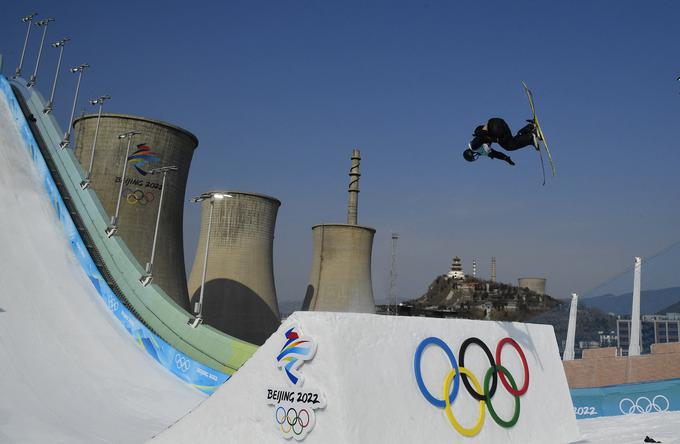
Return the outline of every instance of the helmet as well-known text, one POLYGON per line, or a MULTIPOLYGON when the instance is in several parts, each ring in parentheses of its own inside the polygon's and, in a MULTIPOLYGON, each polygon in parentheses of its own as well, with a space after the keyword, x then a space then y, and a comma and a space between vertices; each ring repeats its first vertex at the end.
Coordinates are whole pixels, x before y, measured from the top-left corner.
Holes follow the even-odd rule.
POLYGON ((468 148, 463 152, 463 156, 468 162, 472 162, 476 160, 478 156, 473 150, 468 148))

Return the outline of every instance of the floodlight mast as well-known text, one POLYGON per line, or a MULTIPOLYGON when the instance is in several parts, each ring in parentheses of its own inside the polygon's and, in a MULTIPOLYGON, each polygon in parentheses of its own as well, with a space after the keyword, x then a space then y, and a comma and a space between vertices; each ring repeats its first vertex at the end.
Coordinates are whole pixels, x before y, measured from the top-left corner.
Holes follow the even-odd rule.
POLYGON ((153 239, 152 244, 152 248, 150 260, 146 265, 145 274, 140 277, 140 282, 143 286, 147 286, 153 279, 153 272, 152 272, 155 255, 157 238, 162 208, 167 173, 171 171, 177 171, 179 167, 173 166, 166 166, 153 169, 149 173, 153 175, 161 172, 163 175, 161 187, 161 191, 153 239))
POLYGON ((34 71, 26 85, 29 88, 36 84, 37 74, 40 62, 45 39, 49 23, 56 20, 53 18, 47 18, 49 19, 40 20, 34 24, 39 27, 43 27, 43 31, 42 35, 38 54, 36 64, 34 71))
POLYGON ((34 12, 22 18, 21 21, 25 23, 28 23, 27 28, 25 39, 22 50, 19 64, 15 71, 13 78, 15 79, 21 76, 21 74, 25 53, 30 34, 33 18, 39 14, 36 12, 34 12))
POLYGON ((74 74, 77 72, 78 76, 70 118, 68 124, 68 128, 59 146, 63 149, 70 144, 71 131, 73 123, 79 90, 83 73, 85 69, 89 68, 89 64, 82 64, 70 69, 70 72, 74 74))
POLYGON ((99 105, 95 130, 91 152, 91 156, 88 171, 84 180, 80 182, 81 189, 85 190, 90 185, 94 159, 95 152, 98 136, 98 134, 103 106, 105 101, 111 99, 111 95, 104 95, 94 99, 90 100, 89 103, 93 106, 99 105))
POLYGON ((207 192, 191 199, 191 202, 197 203, 210 199, 210 210, 209 214, 203 265, 199 300, 194 307, 195 318, 188 323, 194 328, 198 327, 203 321, 203 316, 202 312, 206 277, 211 229, 212 219, 214 208, 214 204, 216 200, 221 200, 226 197, 230 198, 234 196, 226 193, 216 192, 207 192))
POLYGON ((122 195, 127 167, 127 162, 131 145, 132 139, 135 135, 139 135, 142 133, 135 131, 129 131, 129 132, 120 134, 116 137, 120 140, 128 138, 126 152, 122 160, 122 167, 121 178, 115 213, 111 218, 110 225, 106 228, 105 233, 109 238, 118 232, 118 228, 119 212, 122 195))
POLYGON ((64 38, 52 44, 51 46, 59 49, 58 61, 52 87, 50 98, 43 111, 46 114, 50 113, 53 109, 53 105, 57 82, 59 77, 60 68, 63 54, 64 47, 66 42, 70 41, 70 38, 64 38))

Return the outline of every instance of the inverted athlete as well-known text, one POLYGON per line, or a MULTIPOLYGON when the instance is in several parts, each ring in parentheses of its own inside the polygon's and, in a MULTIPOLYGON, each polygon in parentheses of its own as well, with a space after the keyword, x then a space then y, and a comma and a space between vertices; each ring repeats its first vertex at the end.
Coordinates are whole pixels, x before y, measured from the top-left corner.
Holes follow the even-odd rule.
POLYGON ((494 117, 489 119, 485 125, 478 126, 473 133, 474 137, 469 144, 469 148, 464 151, 463 156, 467 161, 472 162, 476 160, 481 156, 485 156, 490 158, 503 160, 511 165, 515 165, 511 158, 503 153, 490 148, 492 143, 497 143, 504 149, 508 151, 514 151, 528 146, 532 146, 539 151, 539 145, 536 127, 532 120, 526 120, 530 123, 518 131, 517 135, 513 137, 510 128, 503 119, 494 117))

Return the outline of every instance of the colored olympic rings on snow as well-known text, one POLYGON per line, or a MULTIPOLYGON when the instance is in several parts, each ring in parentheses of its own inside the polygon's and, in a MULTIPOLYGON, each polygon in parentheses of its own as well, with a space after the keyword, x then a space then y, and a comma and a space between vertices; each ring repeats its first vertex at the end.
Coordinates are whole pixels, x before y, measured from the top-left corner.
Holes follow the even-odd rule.
MULTIPOLYGON (((485 401, 480 401, 479 414, 475 426, 468 428, 464 428, 455 418, 452 411, 451 404, 448 398, 445 401, 445 411, 449 420, 455 429, 461 434, 468 437, 472 437, 479 433, 483 425, 485 416, 485 401)), ((472 372, 463 367, 459 367, 459 371, 461 375, 468 376, 477 391, 482 391, 479 382, 472 372)), ((459 373, 453 368, 447 375, 444 382, 444 393, 447 392, 453 378, 459 379, 459 373)))
POLYGON ((438 337, 428 337, 419 343, 414 356, 414 370, 417 384, 422 394, 429 403, 444 410, 449 421, 456 430, 461 434, 468 437, 477 435, 483 426, 487 404, 491 416, 497 424, 505 428, 513 427, 517 423, 520 413, 520 397, 527 392, 529 384, 529 370, 527 361, 523 351, 517 342, 511 338, 507 337, 498 342, 495 352, 495 359, 487 345, 478 338, 472 337, 465 340, 460 347, 458 363, 450 347, 438 337), (428 390, 423 381, 421 370, 422 353, 430 345, 438 347, 447 355, 452 367, 445 377, 442 392, 442 399, 437 398, 428 390), (479 410, 479 415, 474 426, 467 428, 461 425, 454 416, 452 406, 458 394, 461 379, 469 395, 480 403, 479 410), (490 368, 486 371, 483 381, 483 387, 472 372, 464 366, 466 350, 473 344, 479 346, 484 352, 490 363, 490 368), (499 376, 503 386, 514 398, 514 412, 511 418, 507 421, 501 418, 494 409, 491 400, 496 391, 499 376), (516 381, 508 369, 501 364, 502 349, 506 345, 510 345, 516 350, 522 364, 524 375, 524 381, 522 387, 518 389, 516 381))
POLYGON ((291 407, 286 410, 284 407, 280 406, 275 410, 275 418, 281 429, 281 430, 285 435, 291 432, 299 436, 310 423, 310 415, 306 409, 302 409, 298 412, 295 408, 291 407))
MULTIPOLYGON (((465 353, 469 345, 474 344, 478 345, 485 353, 492 367, 495 365, 494 359, 488 347, 479 338, 471 337, 464 341, 460 348, 459 356, 461 368, 465 366, 464 361, 465 353)), ((466 388, 472 397, 479 401, 484 401, 485 397, 480 388, 476 390, 471 387, 466 373, 461 371, 461 378, 466 388)), ((491 391, 489 393, 489 397, 493 397, 495 393, 498 379, 495 371, 493 374, 493 383, 491 387, 491 391)))
MULTIPOLYGON (((426 387, 423 381, 420 366, 422 358, 422 353, 428 345, 435 345, 441 348, 446 354, 452 366, 453 370, 458 374, 458 365, 452 351, 445 342, 439 338, 433 337, 428 337, 420 343, 416 350, 414 361, 414 370, 417 383, 421 392, 430 403, 436 407, 441 408, 445 408, 446 405, 445 400, 438 399, 433 396, 426 387)), ((452 391, 449 396, 449 403, 453 403, 453 401, 456 397, 459 389, 459 378, 457 376, 454 381, 454 386, 452 391)))
POLYGON ((124 188, 123 193, 128 204, 133 205, 139 204, 143 206, 151 202, 155 199, 155 195, 151 192, 145 192, 139 189, 133 190, 129 188, 124 188))

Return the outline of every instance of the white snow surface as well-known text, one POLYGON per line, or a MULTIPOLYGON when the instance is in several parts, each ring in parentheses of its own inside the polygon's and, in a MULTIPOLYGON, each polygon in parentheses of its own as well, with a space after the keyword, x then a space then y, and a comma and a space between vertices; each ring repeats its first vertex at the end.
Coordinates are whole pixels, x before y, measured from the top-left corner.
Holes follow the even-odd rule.
POLYGON ((647 436, 665 444, 680 443, 680 412, 670 412, 652 413, 636 415, 617 416, 578 420, 578 424, 582 435, 582 441, 578 441, 578 444, 635 444, 642 443, 647 436))
POLYGON ((4 96, 0 94, 0 242, 0 443, 132 443, 145 441, 201 402, 205 396, 180 380, 158 364, 141 349, 107 309, 74 256, 56 215, 40 183, 38 174, 25 148, 4 96))
MULTIPOLYGON (((153 444, 295 443, 283 439, 275 414, 278 408, 288 408, 283 400, 276 406, 267 404, 268 390, 316 391, 324 395, 327 407, 316 410, 316 423, 303 441, 310 444, 483 442, 488 443, 566 443, 578 440, 580 436, 552 326, 503 322, 385 316, 350 313, 297 312, 290 316, 241 369, 201 405, 154 439, 153 444), (527 392, 521 396, 521 415, 515 427, 502 428, 486 413, 484 425, 478 435, 470 438, 461 436, 448 421, 443 411, 428 403, 419 390, 414 373, 414 354, 421 341, 430 336, 440 337, 457 355, 464 340, 476 336, 494 352, 501 338, 509 336, 516 340, 524 351, 530 370, 530 384, 527 392), (316 356, 299 367, 304 381, 302 388, 291 388, 283 372, 277 368, 277 357, 286 341, 284 333, 293 325, 299 328, 304 338, 311 338, 317 345, 316 356)), ((435 346, 424 350, 420 367, 425 385, 440 398, 445 377, 452 367, 443 351, 435 346)), ((459 395, 455 400, 453 409, 458 420, 468 428, 475 424, 480 406, 460 383, 459 395)), ((490 362, 478 345, 472 345, 464 357, 464 366, 482 380, 490 362)), ((521 387, 526 379, 519 356, 510 346, 503 350, 502 361, 521 387)), ((500 383, 492 404, 503 418, 513 417, 514 400, 500 383)), ((294 409, 311 408, 306 405, 294 409)))

